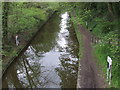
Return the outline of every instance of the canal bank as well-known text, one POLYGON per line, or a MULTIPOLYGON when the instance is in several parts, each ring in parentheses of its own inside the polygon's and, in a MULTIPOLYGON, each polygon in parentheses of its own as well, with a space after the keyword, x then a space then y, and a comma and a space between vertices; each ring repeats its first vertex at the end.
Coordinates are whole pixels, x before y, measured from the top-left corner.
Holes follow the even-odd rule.
POLYGON ((98 63, 96 56, 95 57, 94 52, 91 42, 91 33, 85 28, 80 24, 77 18, 74 14, 71 15, 72 19, 71 19, 73 22, 74 26, 77 37, 79 44, 79 62, 78 73, 77 84, 77 88, 105 88, 107 87, 104 76, 103 75, 100 67, 98 66, 97 65, 97 61, 98 63))
POLYGON ((19 58, 12 63, 6 72, 3 78, 3 88, 48 88, 76 88, 77 79, 78 65, 78 44, 76 36, 71 24, 70 23, 70 19, 68 14, 67 12, 60 15, 56 15, 47 22, 31 42, 28 46, 28 47, 22 54, 19 58))
POLYGON ((49 15, 47 19, 41 24, 40 25, 38 30, 37 31, 35 30, 37 32, 31 32, 33 33, 31 38, 28 39, 30 40, 28 40, 23 44, 19 46, 14 49, 13 53, 10 54, 12 55, 8 57, 10 58, 5 58, 5 59, 2 63, 2 73, 0 77, 2 77, 3 76, 5 72, 9 67, 15 59, 20 58, 18 57, 22 54, 21 53, 25 51, 25 50, 31 42, 33 39, 38 33, 41 29, 43 26, 44 28, 44 26, 49 20, 50 19, 54 16, 53 15, 58 11, 54 11, 51 15, 49 15))
POLYGON ((79 45, 78 48, 79 48, 78 57, 79 57, 78 61, 79 59, 78 64, 78 69, 77 80, 77 84, 76 88, 81 88, 80 83, 80 77, 81 79, 80 75, 81 77, 80 72, 81 68, 80 67, 81 63, 80 65, 80 61, 83 55, 83 43, 82 36, 79 30, 78 23, 76 19, 72 13, 70 13, 72 25, 73 25, 75 32, 79 45))

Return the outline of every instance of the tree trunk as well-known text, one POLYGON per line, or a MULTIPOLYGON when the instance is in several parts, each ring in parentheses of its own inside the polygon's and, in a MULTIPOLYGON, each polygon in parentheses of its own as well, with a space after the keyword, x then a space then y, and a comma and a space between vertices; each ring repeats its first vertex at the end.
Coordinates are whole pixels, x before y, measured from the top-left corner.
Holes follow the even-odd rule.
POLYGON ((107 4, 108 6, 108 10, 110 14, 110 15, 113 19, 114 20, 115 19, 115 15, 114 15, 112 3, 108 2, 107 4))
POLYGON ((7 24, 8 20, 8 16, 9 6, 9 2, 4 2, 3 11, 3 23, 2 21, 3 28, 3 36, 4 40, 3 38, 3 43, 7 41, 8 31, 8 22, 7 24))

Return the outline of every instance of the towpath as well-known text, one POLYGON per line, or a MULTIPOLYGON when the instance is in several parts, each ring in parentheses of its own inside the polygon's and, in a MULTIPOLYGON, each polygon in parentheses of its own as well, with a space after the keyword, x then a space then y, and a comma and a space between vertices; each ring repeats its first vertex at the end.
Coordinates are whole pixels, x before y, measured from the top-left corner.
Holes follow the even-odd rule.
POLYGON ((97 62, 95 55, 93 53, 93 49, 91 43, 91 36, 89 31, 85 29, 82 25, 79 24, 79 30, 82 36, 83 50, 83 55, 80 61, 79 73, 77 74, 79 75, 77 87, 80 88, 106 88, 107 86, 105 83, 105 79, 104 79, 102 74, 101 71, 100 67, 98 65, 97 67, 96 60, 97 62))

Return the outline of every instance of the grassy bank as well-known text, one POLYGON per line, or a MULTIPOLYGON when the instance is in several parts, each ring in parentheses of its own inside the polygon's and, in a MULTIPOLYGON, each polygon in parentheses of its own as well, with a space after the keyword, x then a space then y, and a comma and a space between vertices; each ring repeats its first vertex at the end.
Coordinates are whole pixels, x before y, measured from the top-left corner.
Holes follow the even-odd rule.
MULTIPOLYGON (((110 87, 120 88, 120 71, 119 73, 120 67, 120 46, 120 36, 119 32, 120 26, 118 23, 120 22, 120 18, 118 13, 120 13, 120 9, 118 9, 118 8, 120 4, 116 3, 106 3, 108 4, 102 3, 75 3, 73 4, 69 3, 68 6, 71 6, 71 12, 74 12, 76 18, 73 18, 72 20, 76 25, 76 23, 79 24, 79 23, 83 25, 86 28, 91 31, 92 35, 100 39, 101 41, 94 46, 95 53, 97 58, 98 58, 98 63, 102 68, 103 73, 104 71, 104 77, 106 77, 107 61, 107 56, 109 56, 111 57, 113 61, 112 66, 112 81, 110 87), (113 9, 114 14, 112 17, 111 14, 108 9, 109 5, 110 5, 115 8, 113 9)), ((79 33, 80 32, 76 31, 77 33, 76 34, 79 39, 79 33)), ((80 46, 79 50, 80 52, 81 50, 81 46, 80 46)), ((75 24, 74 26, 76 27, 75 24)))
MULTIPOLYGON (((97 45, 93 45, 94 51, 94 55, 95 53, 97 60, 98 58, 97 65, 98 65, 100 66, 102 71, 103 71, 104 77, 106 77, 107 65, 107 56, 110 56, 111 57, 113 61, 112 70, 112 81, 110 86, 109 84, 110 89, 112 87, 119 88, 119 72, 115 70, 119 69, 118 68, 117 66, 116 68, 117 61, 115 60, 117 56, 115 57, 112 56, 118 55, 117 54, 119 51, 115 53, 112 48, 115 47, 117 47, 116 43, 118 43, 114 40, 112 40, 112 44, 107 43, 109 42, 109 40, 107 36, 105 37, 107 38, 102 38, 102 41, 101 42, 96 44, 97 45)), ((76 35, 79 43, 79 55, 78 53, 79 57, 79 61, 82 56, 83 54, 83 47, 82 40, 82 36, 78 28, 78 24, 80 24, 77 18, 77 15, 75 19, 75 17, 71 15, 71 19, 73 23, 75 30, 76 35)), ((112 39, 113 36, 115 39, 115 35, 111 35, 110 33, 112 39)), ((79 64, 80 66, 80 63, 79 64)))
MULTIPOLYGON (((95 49, 95 54, 98 59, 98 63, 96 63, 102 67, 103 74, 104 72, 104 77, 108 77, 106 76, 107 70, 107 56, 110 55, 108 56, 112 55, 109 49, 109 45, 105 45, 97 44, 96 46, 95 44, 94 51, 95 49)), ((119 76, 119 72, 117 70, 118 68, 116 66, 117 64, 115 59, 113 58, 111 59, 113 60, 112 67, 112 78, 111 85, 109 85, 109 88, 113 87, 116 88, 120 88, 120 87, 119 84, 120 86, 119 79, 120 81, 118 74, 119 76)))

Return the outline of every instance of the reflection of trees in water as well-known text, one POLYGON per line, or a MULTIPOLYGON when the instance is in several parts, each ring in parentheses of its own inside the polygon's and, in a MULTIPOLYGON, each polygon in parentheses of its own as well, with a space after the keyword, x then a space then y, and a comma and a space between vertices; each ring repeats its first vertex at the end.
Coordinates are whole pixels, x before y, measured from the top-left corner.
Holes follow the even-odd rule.
POLYGON ((77 79, 77 75, 78 61, 70 58, 68 57, 61 56, 60 60, 61 62, 60 67, 56 68, 56 72, 57 70, 59 77, 60 75, 61 80, 61 84, 60 82, 61 88, 76 88, 77 79))
MULTIPOLYGON (((39 57, 43 55, 39 55, 35 52, 37 51, 32 49, 32 54, 35 54, 33 55, 27 55, 27 54, 22 56, 20 60, 23 60, 21 62, 22 68, 21 66, 22 70, 21 73, 25 72, 23 73, 25 73, 24 79, 25 77, 26 81, 25 83, 23 79, 24 85, 24 87, 31 88, 35 87, 33 88, 42 87, 40 88, 44 87, 45 87, 45 86, 47 82, 48 81, 45 81, 46 78, 42 76, 42 73, 47 72, 45 71, 40 70, 45 67, 41 65, 40 58, 41 58, 43 57, 39 57)), ((23 78, 19 79, 22 81, 23 78)))
MULTIPOLYGON (((32 51, 34 52, 30 53, 34 55, 28 55, 27 57, 27 54, 23 56, 21 60, 23 60, 23 65, 25 66, 23 66, 25 70, 24 72, 26 72, 26 76, 25 76, 28 81, 26 84, 28 84, 25 86, 33 88, 31 87, 40 87, 38 88, 42 87, 40 88, 46 87, 49 83, 53 83, 54 85, 57 84, 50 79, 52 78, 49 78, 49 75, 52 73, 53 69, 49 70, 51 69, 47 70, 46 69, 45 71, 44 66, 40 65, 43 63, 41 62, 40 61, 42 57, 38 57, 38 55, 34 53, 37 53, 34 51, 37 51, 32 49, 32 51), (31 61, 33 62, 30 62, 31 61), (29 72, 31 73, 28 73, 29 72)), ((42 56, 41 54, 40 56, 42 56)))
POLYGON ((32 44, 32 45, 37 51, 38 52, 47 52, 54 48, 54 47, 56 43, 55 39, 56 39, 57 34, 59 30, 59 26, 60 18, 59 19, 58 15, 55 15, 53 19, 52 17, 40 31, 38 35, 35 37, 31 44, 32 44))
POLYGON ((76 88, 77 80, 78 64, 78 54, 77 56, 78 52, 78 43, 76 38, 74 34, 75 34, 75 33, 72 27, 68 28, 69 30, 69 36, 67 36, 65 37, 67 41, 67 47, 64 48, 60 47, 59 43, 58 45, 59 51, 61 51, 62 55, 61 53, 60 59, 59 57, 61 63, 60 66, 61 67, 56 68, 56 72, 57 71, 59 76, 60 76, 61 80, 60 84, 62 89, 63 88, 76 88))
POLYGON ((15 87, 16 88, 37 88, 37 87, 41 88, 45 87, 46 83, 50 82, 49 81, 47 78, 47 76, 43 76, 42 73, 48 72, 46 71, 40 70, 45 67, 41 65, 40 58, 41 58, 43 57, 39 57, 35 51, 36 50, 32 50, 32 54, 33 54, 35 55, 31 55, 29 52, 30 55, 24 54, 26 55, 23 55, 20 57, 18 62, 17 63, 13 63, 17 65, 12 65, 10 68, 9 73, 8 71, 7 77, 6 75, 4 80, 3 87, 5 88, 9 88, 7 87, 11 88, 15 87))
POLYGON ((8 88, 9 87, 14 88, 14 87, 18 88, 22 88, 23 87, 22 84, 19 79, 17 75, 18 75, 17 72, 17 68, 16 70, 14 66, 12 66, 11 69, 12 69, 9 74, 10 75, 6 75, 8 76, 3 79, 4 83, 3 84, 3 88, 8 88), (11 81, 8 81, 9 80, 11 81))
POLYGON ((71 49, 72 50, 66 49, 70 51, 67 51, 74 55, 78 57, 78 51, 79 51, 78 47, 79 49, 78 45, 79 47, 78 41, 76 36, 75 31, 72 25, 71 26, 69 29, 69 34, 70 32, 68 40, 68 42, 69 40, 68 45, 71 49))
POLYGON ((41 68, 42 66, 36 61, 35 61, 31 63, 30 64, 29 60, 25 59, 28 57, 24 55, 19 59, 19 63, 18 61, 15 66, 13 65, 10 69, 8 73, 9 73, 5 79, 4 78, 4 83, 3 87, 8 88, 6 87, 13 88, 11 87, 20 88, 24 87, 28 88, 31 88, 40 86, 44 86, 44 83, 43 85, 42 81, 39 80, 39 78, 41 74, 41 68))
MULTIPOLYGON (((59 22, 59 19, 56 19, 53 23, 51 20, 49 24, 48 22, 47 28, 43 29, 44 30, 40 32, 41 34, 36 37, 33 41, 31 45, 33 46, 32 51, 33 55, 29 55, 25 54, 21 56, 15 65, 12 65, 12 66, 9 71, 9 73, 7 73, 7 77, 5 79, 4 83, 4 87, 14 87, 18 88, 20 87, 33 88, 33 87, 37 88, 37 87, 41 88, 46 87, 46 85, 50 82, 55 84, 57 83, 53 82, 48 76, 51 72, 52 74, 52 70, 47 71, 42 68, 44 68, 45 67, 41 65, 41 61, 40 61, 43 56, 44 58, 44 54, 41 52, 45 52, 44 53, 49 51, 54 47, 56 42, 55 38, 58 32, 59 27, 57 27, 59 22), (52 29, 48 29, 51 27, 52 27, 52 29), (56 24, 56 20, 57 20, 57 22, 56 24), (53 25, 55 26, 50 26, 53 25), (51 24, 52 23, 54 24, 51 24), (47 72, 47 75, 46 73, 47 72)), ((66 51, 66 53, 62 53, 65 55, 61 55, 60 59, 61 63, 61 66, 57 68, 56 69, 57 72, 61 79, 61 87, 65 88, 66 87, 71 87, 76 88, 77 68, 78 65, 77 64, 78 62, 75 58, 78 52, 75 51, 77 51, 74 45, 77 45, 73 42, 76 41, 71 39, 75 37, 68 36, 70 37, 66 37, 66 38, 68 42, 68 47, 64 48, 66 51), (67 54, 68 52, 68 56, 67 54)), ((59 50, 63 50, 64 49, 58 46, 57 48, 59 52, 59 50)))

